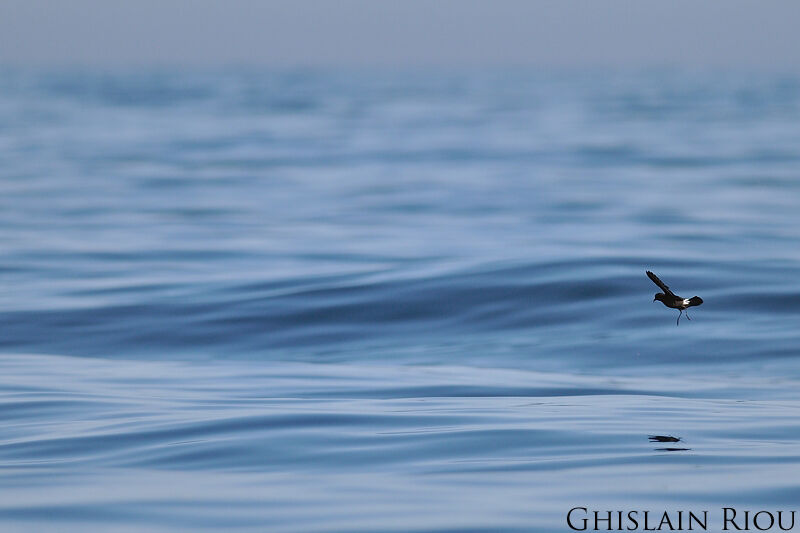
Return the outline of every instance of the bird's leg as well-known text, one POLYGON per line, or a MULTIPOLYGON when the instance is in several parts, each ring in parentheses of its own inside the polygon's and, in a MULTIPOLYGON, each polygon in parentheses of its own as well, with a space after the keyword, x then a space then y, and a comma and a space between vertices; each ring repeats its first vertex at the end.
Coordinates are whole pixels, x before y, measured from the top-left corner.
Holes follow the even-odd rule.
POLYGON ((691 319, 688 314, 688 308, 687 310, 687 320, 691 320, 691 319))
POLYGON ((679 309, 679 315, 676 322, 676 325, 679 325, 679 322, 682 314, 682 310, 679 309))

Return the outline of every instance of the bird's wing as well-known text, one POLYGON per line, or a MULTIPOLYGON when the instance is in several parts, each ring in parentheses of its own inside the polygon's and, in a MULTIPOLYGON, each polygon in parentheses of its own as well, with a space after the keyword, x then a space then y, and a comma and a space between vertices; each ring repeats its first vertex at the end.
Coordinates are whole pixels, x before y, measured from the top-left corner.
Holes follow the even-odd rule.
POLYGON ((646 271, 646 273, 651 280, 666 294, 670 295, 674 295, 667 285, 657 277, 654 273, 650 271, 646 271))

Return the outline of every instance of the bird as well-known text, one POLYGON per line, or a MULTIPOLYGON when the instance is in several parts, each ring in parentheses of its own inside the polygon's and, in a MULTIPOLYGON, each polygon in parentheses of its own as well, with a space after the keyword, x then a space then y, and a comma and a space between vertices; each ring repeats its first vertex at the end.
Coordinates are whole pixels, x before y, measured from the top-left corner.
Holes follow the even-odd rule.
POLYGON ((649 438, 650 442, 661 442, 659 443, 669 442, 673 443, 682 441, 682 438, 669 435, 668 436, 660 435, 650 435, 649 438))
POLYGON ((654 273, 648 270, 645 274, 664 292, 655 294, 653 302, 657 301, 661 301, 665 306, 679 310, 679 315, 676 324, 677 326, 684 310, 687 310, 687 319, 691 320, 688 314, 688 308, 692 306, 700 306, 704 301, 696 295, 691 298, 683 298, 674 294, 665 283, 658 278, 654 273))

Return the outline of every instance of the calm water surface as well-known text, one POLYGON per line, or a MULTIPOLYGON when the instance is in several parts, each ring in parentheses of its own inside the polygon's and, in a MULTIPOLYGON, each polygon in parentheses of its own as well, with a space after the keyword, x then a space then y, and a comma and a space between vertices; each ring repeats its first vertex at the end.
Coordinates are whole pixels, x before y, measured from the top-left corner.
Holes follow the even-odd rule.
POLYGON ((0 69, 0 364, 0 528, 4 531, 115 531, 494 532, 565 531, 569 508, 711 510, 710 531, 722 505, 750 509, 800 509, 800 79, 764 73, 614 72, 169 72, 31 71, 0 69), (676 312, 651 301, 656 288, 643 273, 652 268, 681 296, 701 295, 706 302, 676 327, 676 312), (679 443, 650 443, 648 435, 675 435, 679 443))

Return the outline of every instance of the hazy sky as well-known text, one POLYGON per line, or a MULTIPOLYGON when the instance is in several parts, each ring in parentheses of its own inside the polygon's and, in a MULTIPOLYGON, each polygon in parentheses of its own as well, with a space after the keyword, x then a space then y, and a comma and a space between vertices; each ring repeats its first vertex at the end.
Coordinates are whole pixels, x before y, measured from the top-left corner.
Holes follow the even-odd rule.
POLYGON ((800 0, 483 0, 0 0, 0 64, 51 64, 126 65, 131 64, 325 66, 353 65, 450 66, 474 65, 619 66, 672 65, 694 67, 759 67, 800 72, 800 0))

